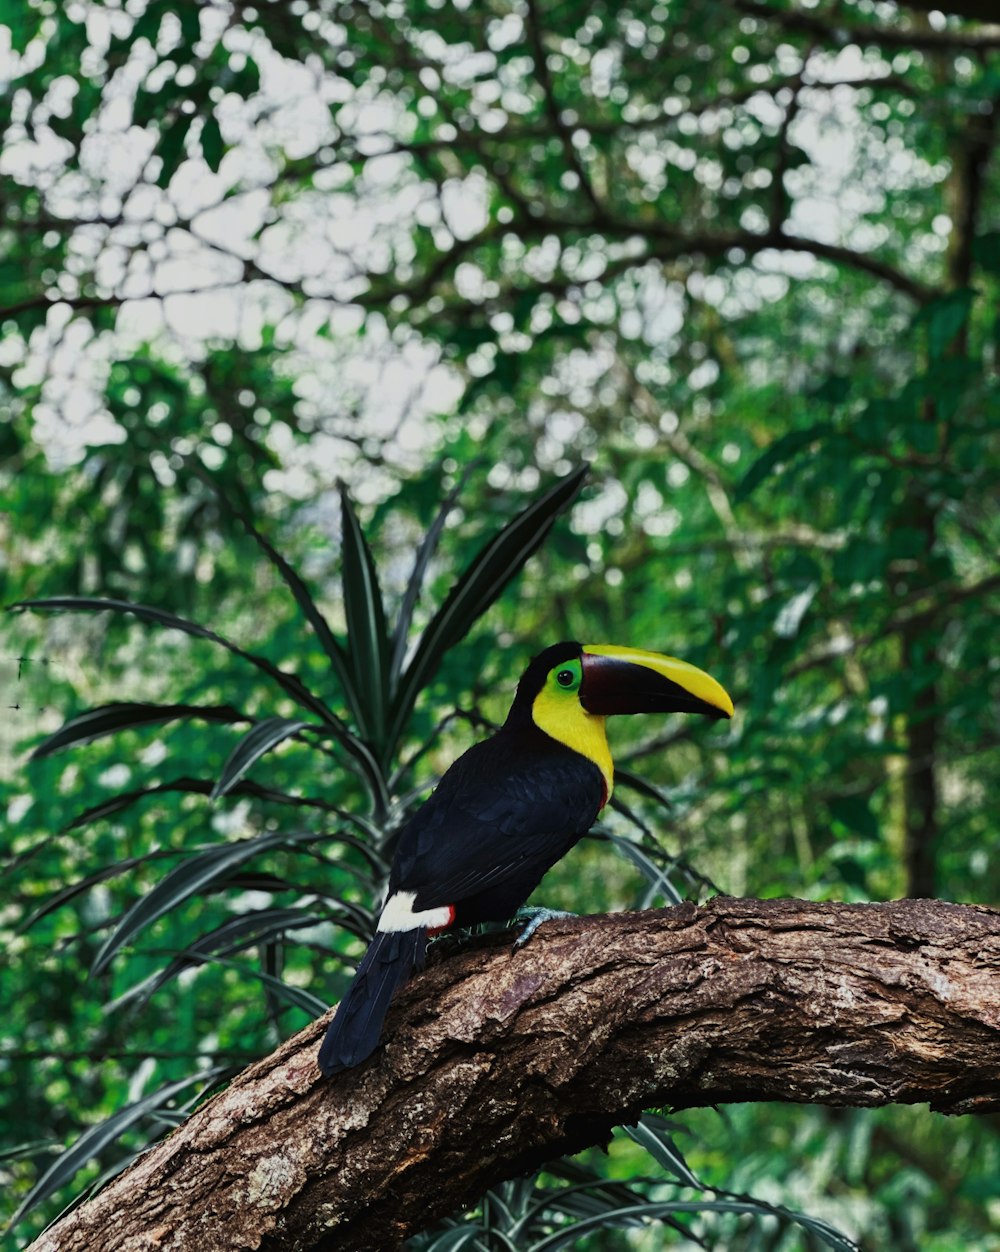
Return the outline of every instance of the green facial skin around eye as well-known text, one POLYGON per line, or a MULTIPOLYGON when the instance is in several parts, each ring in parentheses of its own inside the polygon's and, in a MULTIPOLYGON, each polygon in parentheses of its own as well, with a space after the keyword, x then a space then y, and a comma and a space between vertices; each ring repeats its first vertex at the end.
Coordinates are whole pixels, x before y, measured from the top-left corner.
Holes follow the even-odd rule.
POLYGON ((558 667, 553 673, 556 689, 563 691, 574 691, 579 687, 581 679, 581 669, 579 661, 571 661, 558 667))

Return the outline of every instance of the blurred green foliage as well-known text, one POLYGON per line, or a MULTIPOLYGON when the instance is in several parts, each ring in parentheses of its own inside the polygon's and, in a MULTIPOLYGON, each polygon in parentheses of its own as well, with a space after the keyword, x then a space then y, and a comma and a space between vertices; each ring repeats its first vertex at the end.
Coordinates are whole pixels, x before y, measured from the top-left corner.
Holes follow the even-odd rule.
MULTIPOLYGON (((1000 52, 983 27, 844 0, 806 11, 779 3, 457 4, 436 0, 243 6, 33 1, 0 9, 16 57, 1 103, 4 226, 0 229, 0 576, 4 602, 71 596, 139 602, 150 612, 12 616, 2 625, 4 829, 0 988, 0 1175, 10 1216, 55 1161, 58 1187, 16 1227, 19 1240, 174 1122, 206 1091, 337 998, 369 927, 394 829, 463 745, 502 717, 520 667, 543 645, 564 636, 673 650, 718 675, 738 700, 733 726, 614 726, 622 808, 546 878, 543 900, 582 912, 644 905, 709 891, 864 900, 919 893, 997 905, 1000 666, 995 647, 1000 542, 1000 209, 995 151, 1000 52), (112 709, 100 737, 29 759, 27 753, 85 710, 138 702, 175 706, 170 717, 112 709), (585 460, 588 483, 506 553, 486 545, 585 460), (480 551, 486 576, 447 632, 435 617, 480 551), (154 627, 157 614, 198 622, 261 660, 259 665, 192 634, 154 627), (419 595, 406 589, 428 533, 419 595), (365 610, 375 578, 385 612, 365 610)), ((1000 1139, 990 1119, 939 1120, 916 1108, 868 1112, 747 1106, 650 1123, 660 1143, 629 1141, 491 1194, 477 1213, 419 1238, 415 1247, 529 1247, 588 1217, 604 1224, 578 1247, 777 1249, 823 1246, 789 1212, 830 1223, 867 1246, 933 1252, 1000 1249, 1000 1139), (613 1229, 618 1211, 671 1201, 675 1227, 613 1229), (703 1190, 669 1168, 673 1149, 703 1190)))

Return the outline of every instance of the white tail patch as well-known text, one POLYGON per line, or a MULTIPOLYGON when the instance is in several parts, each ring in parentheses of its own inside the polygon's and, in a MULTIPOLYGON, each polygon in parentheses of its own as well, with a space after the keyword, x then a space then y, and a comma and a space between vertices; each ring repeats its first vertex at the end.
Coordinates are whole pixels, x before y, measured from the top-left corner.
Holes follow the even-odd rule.
POLYGON ((377 928, 378 932, 401 932, 424 928, 430 930, 441 929, 449 926, 454 919, 454 910, 448 905, 422 911, 413 911, 416 893, 411 891, 397 891, 387 901, 382 911, 377 928))

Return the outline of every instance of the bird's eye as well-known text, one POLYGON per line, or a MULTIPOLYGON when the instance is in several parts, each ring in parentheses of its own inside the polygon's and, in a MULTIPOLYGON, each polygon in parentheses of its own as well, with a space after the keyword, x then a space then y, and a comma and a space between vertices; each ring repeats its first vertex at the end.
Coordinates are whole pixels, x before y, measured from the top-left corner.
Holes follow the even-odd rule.
POLYGON ((566 688, 571 687, 575 681, 575 675, 570 669, 565 669, 558 672, 556 676, 556 680, 559 685, 566 688))

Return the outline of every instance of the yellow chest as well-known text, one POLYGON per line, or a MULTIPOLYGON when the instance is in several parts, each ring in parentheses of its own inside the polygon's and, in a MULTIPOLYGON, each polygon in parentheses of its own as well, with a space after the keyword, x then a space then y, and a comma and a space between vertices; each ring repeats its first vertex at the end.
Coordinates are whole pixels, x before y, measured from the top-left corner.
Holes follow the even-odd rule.
POLYGON ((605 718, 587 713, 575 697, 544 688, 536 697, 532 706, 533 720, 538 727, 551 737, 596 764, 602 773, 607 791, 605 802, 611 797, 613 786, 613 762, 606 736, 605 718))

